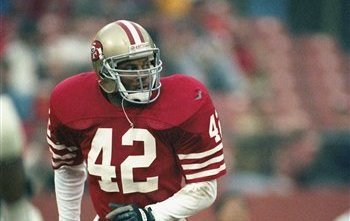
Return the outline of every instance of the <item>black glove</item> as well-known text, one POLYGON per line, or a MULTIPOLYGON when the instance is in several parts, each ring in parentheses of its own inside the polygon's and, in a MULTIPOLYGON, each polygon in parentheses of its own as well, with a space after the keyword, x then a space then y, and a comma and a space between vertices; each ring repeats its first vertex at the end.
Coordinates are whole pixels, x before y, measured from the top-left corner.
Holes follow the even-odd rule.
POLYGON ((138 207, 138 206, 130 204, 126 205, 110 203, 109 206, 112 210, 111 212, 106 215, 106 218, 111 220, 112 221, 155 221, 155 220, 150 208, 146 209, 138 207))

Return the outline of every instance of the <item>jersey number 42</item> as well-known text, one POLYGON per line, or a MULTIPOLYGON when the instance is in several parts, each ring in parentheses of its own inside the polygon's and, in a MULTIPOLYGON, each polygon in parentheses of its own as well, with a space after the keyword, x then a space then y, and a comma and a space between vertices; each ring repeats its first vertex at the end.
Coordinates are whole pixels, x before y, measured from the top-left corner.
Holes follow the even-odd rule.
MULTIPOLYGON (((148 168, 156 158, 156 141, 152 134, 147 129, 131 128, 122 136, 122 146, 128 146, 132 145, 134 141, 140 141, 144 143, 144 155, 128 156, 120 165, 120 170, 121 182, 123 193, 129 193, 138 192, 145 193, 154 191, 158 189, 158 176, 153 177, 149 177, 144 181, 137 182, 133 181, 133 168, 148 168)), ((96 133, 92 142, 91 149, 88 155, 88 172, 92 175, 101 177, 99 184, 101 189, 107 192, 120 192, 117 182, 113 182, 111 178, 116 178, 115 166, 111 165, 112 155, 112 128, 99 128, 96 133), (102 151, 102 164, 96 164, 96 160, 102 151)))

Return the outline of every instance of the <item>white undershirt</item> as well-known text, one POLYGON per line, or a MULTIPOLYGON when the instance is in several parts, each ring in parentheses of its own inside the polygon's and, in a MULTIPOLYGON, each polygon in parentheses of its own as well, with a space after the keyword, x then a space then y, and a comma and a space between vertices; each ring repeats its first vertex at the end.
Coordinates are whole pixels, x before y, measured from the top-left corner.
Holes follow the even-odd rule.
POLYGON ((59 216, 59 221, 80 221, 81 205, 81 201, 84 190, 84 184, 86 177, 86 173, 85 166, 86 165, 82 164, 77 166, 72 167, 68 167, 64 166, 59 169, 55 170, 55 190, 59 216))
MULTIPOLYGON (((217 192, 217 183, 215 179, 211 181, 195 183, 185 185, 185 186, 171 197, 161 202, 146 206, 151 208, 156 221, 160 220, 163 221, 170 221, 175 220, 179 221, 191 216, 208 207, 213 203, 216 198, 217 192)), ((55 170, 55 189, 59 215, 59 221, 80 221, 81 205, 81 201, 84 190, 84 184, 86 177, 85 163, 77 166, 71 167, 64 166, 59 169, 55 170)))

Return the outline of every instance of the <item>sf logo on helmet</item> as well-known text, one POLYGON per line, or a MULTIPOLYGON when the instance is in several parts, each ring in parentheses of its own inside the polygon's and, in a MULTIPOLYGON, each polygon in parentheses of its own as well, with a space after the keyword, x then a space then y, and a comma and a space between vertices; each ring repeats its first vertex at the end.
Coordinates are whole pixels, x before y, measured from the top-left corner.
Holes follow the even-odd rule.
POLYGON ((103 47, 101 42, 97 40, 96 40, 92 43, 91 52, 91 60, 94 61, 100 60, 103 59, 103 47))

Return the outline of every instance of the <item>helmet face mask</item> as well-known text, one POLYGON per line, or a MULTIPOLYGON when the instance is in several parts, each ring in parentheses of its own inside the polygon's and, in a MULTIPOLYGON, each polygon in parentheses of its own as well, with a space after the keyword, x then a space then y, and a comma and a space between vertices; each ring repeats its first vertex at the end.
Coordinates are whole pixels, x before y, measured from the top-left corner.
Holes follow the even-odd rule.
POLYGON ((132 62, 139 59, 130 60, 128 59, 121 59, 117 57, 112 57, 108 58, 103 61, 103 65, 105 72, 103 75, 106 78, 112 80, 116 83, 116 88, 119 92, 122 97, 126 100, 133 103, 148 103, 152 102, 158 98, 161 85, 160 82, 160 73, 162 69, 162 63, 159 58, 159 51, 155 49, 151 51, 158 51, 151 56, 140 59, 147 59, 146 61, 151 63, 147 67, 135 69, 126 69, 119 67, 121 63, 125 63, 132 62), (154 59, 154 55, 158 58, 154 59))
POLYGON ((162 63, 160 59, 159 49, 154 44, 148 33, 138 24, 131 22, 122 20, 108 24, 98 32, 91 48, 91 57, 94 69, 102 81, 109 80, 109 85, 107 88, 105 83, 100 83, 101 88, 107 93, 112 93, 118 91, 122 98, 132 103, 143 104, 151 103, 157 99, 160 93, 160 73, 162 69, 162 63), (110 82, 115 82, 114 88, 110 86, 110 82))

